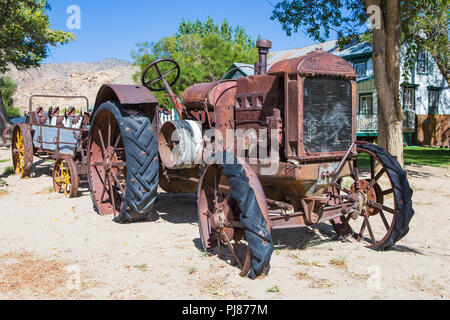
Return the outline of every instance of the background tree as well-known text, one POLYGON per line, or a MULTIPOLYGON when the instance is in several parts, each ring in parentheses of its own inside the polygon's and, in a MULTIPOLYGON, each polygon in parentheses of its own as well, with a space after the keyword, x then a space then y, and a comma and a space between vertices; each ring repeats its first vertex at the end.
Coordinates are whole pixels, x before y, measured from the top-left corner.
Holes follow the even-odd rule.
MULTIPOLYGON (((5 73, 12 65, 21 70, 39 66, 40 62, 48 56, 49 50, 49 46, 56 46, 60 44, 65 44, 74 38, 74 34, 50 29, 50 22, 46 12, 50 8, 46 0, 0 0, 0 75, 5 73)), ((0 89, 0 133, 10 122, 5 109, 2 91, 0 89)))
MULTIPOLYGON (((332 36, 338 36, 338 44, 342 47, 353 40, 370 39, 373 43, 374 80, 378 95, 379 117, 378 144, 382 145, 391 153, 398 157, 399 162, 403 164, 403 138, 402 131, 403 113, 399 97, 399 93, 402 39, 408 44, 413 44, 417 33, 421 29, 416 21, 425 21, 431 12, 435 17, 443 8, 436 6, 434 0, 287 0, 278 3, 275 7, 272 18, 278 20, 288 35, 306 28, 304 32, 317 41, 324 41, 332 36), (369 13, 377 27, 372 29, 368 29, 369 13)), ((448 53, 448 44, 437 41, 430 36, 428 46, 422 45, 428 50, 435 46, 448 53)), ((407 62, 414 59, 418 48, 407 50, 407 62)), ((447 33, 447 21, 442 23, 447 33)), ((447 2, 445 0, 436 2, 447 2)))
POLYGON ((13 105, 13 96, 17 88, 17 84, 13 82, 12 78, 8 76, 0 76, 0 91, 2 95, 3 100, 3 104, 9 118, 20 117, 20 112, 18 108, 14 108, 13 105))
MULTIPOLYGON (((135 65, 140 67, 140 71, 134 75, 135 81, 140 82, 141 74, 148 64, 158 59, 165 58, 171 58, 179 63, 182 71, 180 78, 176 85, 172 88, 177 95, 181 95, 186 88, 196 83, 209 82, 221 79, 224 74, 234 62, 254 64, 258 59, 258 53, 254 42, 242 27, 238 26, 233 29, 225 19, 220 26, 209 17, 204 23, 199 20, 193 21, 181 21, 177 34, 164 38, 157 42, 147 42, 138 44, 136 50, 131 54, 135 65)), ((164 108, 172 108, 170 101, 164 92, 156 92, 157 99, 164 108)))
POLYGON ((434 59, 440 71, 446 79, 448 85, 450 86, 450 50, 448 34, 448 28, 450 15, 450 1, 446 0, 422 1, 424 0, 410 0, 408 5, 412 6, 413 10, 409 10, 405 11, 404 18, 405 22, 404 25, 405 41, 408 45, 408 58, 406 62, 409 72, 414 68, 415 58, 419 52, 426 51, 430 53, 434 59))

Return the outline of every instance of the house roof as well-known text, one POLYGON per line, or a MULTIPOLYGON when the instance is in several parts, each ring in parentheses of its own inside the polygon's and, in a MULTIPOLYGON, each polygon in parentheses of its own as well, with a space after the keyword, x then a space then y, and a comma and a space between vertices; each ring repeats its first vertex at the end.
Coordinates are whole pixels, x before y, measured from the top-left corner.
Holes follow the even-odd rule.
POLYGON ((277 62, 282 60, 296 58, 307 54, 313 51, 318 48, 346 59, 359 56, 366 56, 371 54, 373 49, 371 43, 367 42, 354 42, 344 47, 344 49, 340 50, 336 40, 329 41, 304 47, 278 51, 269 53, 268 62, 269 65, 272 65, 277 62))
POLYGON ((268 64, 271 65, 275 64, 277 62, 287 59, 291 59, 300 57, 305 55, 310 52, 315 51, 315 49, 319 48, 325 51, 332 53, 338 48, 336 39, 331 41, 329 41, 304 47, 297 48, 285 50, 270 52, 268 58, 268 64))
POLYGON ((254 70, 254 66, 250 64, 237 63, 233 63, 231 67, 228 70, 224 78, 225 79, 234 79, 245 76, 250 76, 255 74, 254 70))

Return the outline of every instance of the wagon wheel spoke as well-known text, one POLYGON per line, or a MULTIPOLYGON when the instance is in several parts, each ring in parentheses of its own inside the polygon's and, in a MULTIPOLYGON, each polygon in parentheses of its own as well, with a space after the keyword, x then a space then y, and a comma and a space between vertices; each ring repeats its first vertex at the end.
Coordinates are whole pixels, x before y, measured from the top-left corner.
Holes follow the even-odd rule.
POLYGON ((389 189, 382 192, 383 196, 390 194, 394 192, 394 189, 392 188, 389 189))

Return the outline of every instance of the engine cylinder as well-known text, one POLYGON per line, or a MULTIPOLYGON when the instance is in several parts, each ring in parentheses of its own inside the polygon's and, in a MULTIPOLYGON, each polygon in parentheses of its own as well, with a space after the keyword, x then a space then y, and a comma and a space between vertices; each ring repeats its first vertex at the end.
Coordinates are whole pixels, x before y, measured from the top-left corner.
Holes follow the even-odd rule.
POLYGON ((203 139, 201 127, 201 123, 190 120, 176 120, 164 123, 160 130, 159 141, 159 152, 161 160, 165 167, 169 169, 187 169, 192 168, 202 163, 203 157, 203 139))

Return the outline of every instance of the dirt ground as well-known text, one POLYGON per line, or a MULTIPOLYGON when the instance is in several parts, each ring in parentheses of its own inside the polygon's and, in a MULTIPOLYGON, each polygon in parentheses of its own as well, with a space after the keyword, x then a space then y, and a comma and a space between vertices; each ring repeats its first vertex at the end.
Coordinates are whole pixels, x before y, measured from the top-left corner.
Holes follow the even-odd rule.
POLYGON ((30 180, 21 180, 13 175, 7 177, 1 173, 11 164, 9 150, 2 148, 0 152, 0 178, 7 184, 0 188, 0 299, 303 299, 450 299, 450 258, 449 254, 450 214, 449 168, 408 166, 407 170, 414 193, 414 208, 416 213, 410 225, 410 233, 393 248, 384 252, 371 251, 361 244, 344 242, 336 236, 330 225, 322 224, 314 228, 273 231, 276 247, 271 263, 272 269, 267 277, 255 280, 239 277, 238 269, 216 256, 205 256, 201 250, 196 215, 196 200, 194 195, 172 195, 161 193, 155 207, 155 211, 149 221, 128 225, 114 224, 109 217, 98 216, 93 210, 88 190, 81 187, 82 197, 68 200, 64 195, 51 193, 51 163, 35 159, 35 172, 30 180))

